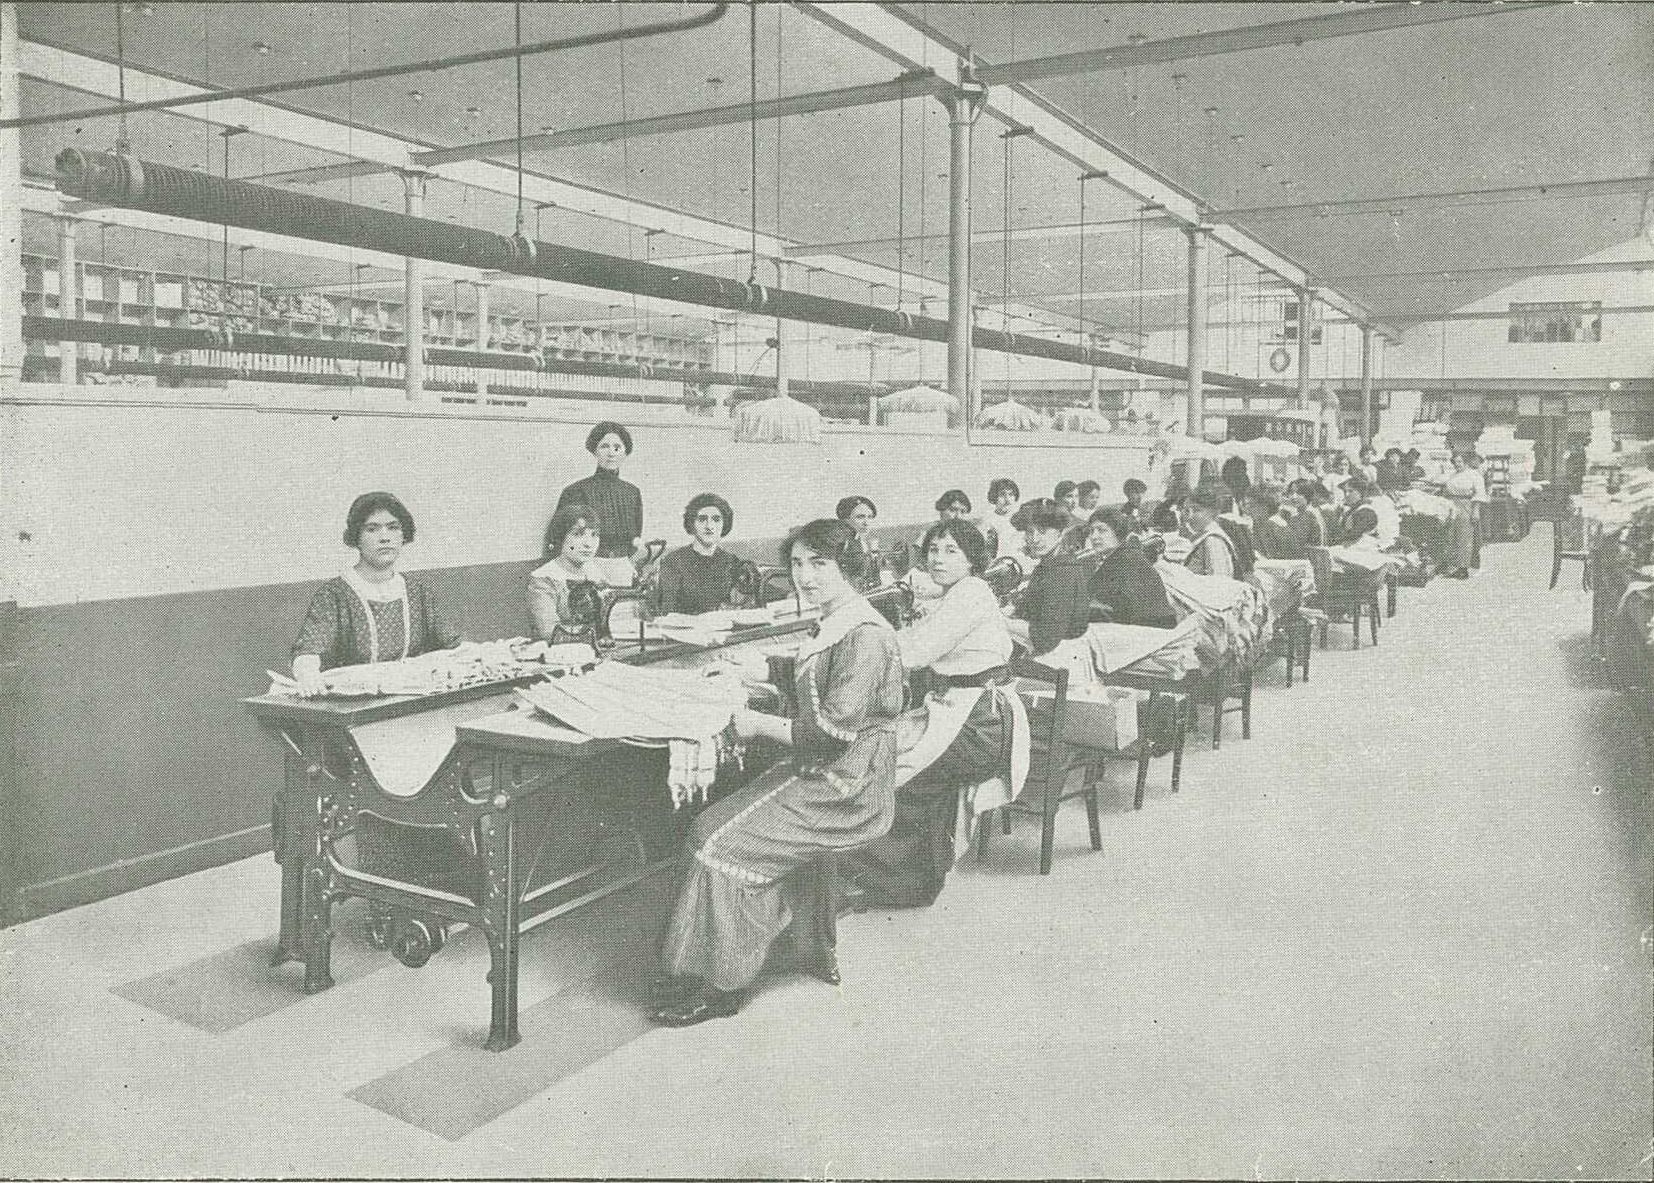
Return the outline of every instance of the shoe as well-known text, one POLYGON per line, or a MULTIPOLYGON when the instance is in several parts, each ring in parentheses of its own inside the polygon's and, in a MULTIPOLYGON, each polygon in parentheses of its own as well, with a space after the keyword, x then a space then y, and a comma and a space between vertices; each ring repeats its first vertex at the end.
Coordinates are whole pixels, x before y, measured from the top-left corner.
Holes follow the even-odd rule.
POLYGON ((799 972, 829 985, 836 986, 842 982, 836 956, 836 950, 831 946, 823 946, 807 958, 801 958, 797 966, 799 972))
POLYGON ((705 988, 699 978, 662 975, 651 982, 649 997, 651 1005, 657 1009, 666 1009, 690 1001, 705 988))
POLYGON ((659 1025, 671 1027, 689 1027, 714 1018, 729 1017, 737 1013, 744 998, 744 991, 722 991, 708 987, 697 994, 674 1004, 662 1007, 651 1014, 651 1021, 659 1025))

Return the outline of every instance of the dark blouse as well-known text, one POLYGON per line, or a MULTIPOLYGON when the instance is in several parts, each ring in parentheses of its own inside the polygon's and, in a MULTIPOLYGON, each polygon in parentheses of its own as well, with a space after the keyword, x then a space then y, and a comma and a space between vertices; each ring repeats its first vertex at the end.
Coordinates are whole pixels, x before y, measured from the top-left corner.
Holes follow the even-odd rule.
POLYGON ((1342 544, 1347 545, 1355 543, 1368 534, 1376 534, 1379 524, 1376 511, 1370 506, 1362 504, 1356 507, 1348 513, 1342 527, 1342 544))
POLYGON ((1091 577, 1089 595, 1093 604, 1108 607, 1110 622, 1146 627, 1169 628, 1176 624, 1176 617, 1168 599, 1163 581, 1138 542, 1127 539, 1105 557, 1091 577))
POLYGON ((1313 546, 1327 545, 1328 537, 1326 522, 1319 508, 1311 506, 1292 518, 1290 528, 1301 549, 1313 546))
POLYGON ((699 554, 691 544, 669 552, 660 561, 658 582, 651 602, 657 613, 702 613, 727 606, 733 581, 741 560, 720 546, 711 556, 699 554))
POLYGON ((1235 578, 1244 580, 1254 572, 1257 551, 1253 541, 1252 529, 1244 522, 1225 516, 1220 516, 1217 523, 1233 543, 1235 578))
MULTIPOLYGON (((370 630, 362 600, 340 576, 323 584, 312 596, 304 623, 291 651, 294 657, 311 653, 320 656, 322 669, 367 663, 370 659, 370 630)), ((410 657, 459 644, 461 635, 443 619, 427 586, 422 581, 404 575, 408 598, 409 641, 405 655, 410 657)), ((381 661, 403 657, 401 602, 373 602, 381 661)))
POLYGON ((1035 656, 1047 653, 1062 641, 1083 635, 1089 622, 1090 597, 1089 578, 1094 564, 1083 557, 1054 553, 1041 561, 1029 580, 1016 611, 1018 617, 1029 622, 1030 644, 1035 656))
POLYGON ((1255 524, 1253 538, 1258 554, 1266 558, 1279 560, 1302 559, 1306 556, 1305 542, 1291 524, 1283 523, 1272 518, 1255 524))
POLYGON ((599 518, 601 538, 598 553, 599 557, 629 557, 633 554, 634 540, 643 535, 643 514, 641 494, 637 487, 625 481, 612 471, 600 468, 591 476, 574 482, 563 489, 557 504, 557 511, 572 505, 583 505, 592 509, 599 518))

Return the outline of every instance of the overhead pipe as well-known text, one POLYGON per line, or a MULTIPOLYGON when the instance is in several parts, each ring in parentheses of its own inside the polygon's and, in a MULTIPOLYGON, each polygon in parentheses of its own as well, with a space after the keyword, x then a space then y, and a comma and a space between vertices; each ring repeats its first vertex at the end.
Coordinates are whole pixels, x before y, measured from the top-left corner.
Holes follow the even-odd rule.
MULTIPOLYGON (((159 352, 211 351, 253 355, 305 357, 395 364, 404 362, 404 346, 389 343, 222 331, 214 328, 135 325, 79 319, 66 321, 54 317, 28 316, 21 319, 25 339, 48 341, 62 340, 154 349, 159 352)), ((708 370, 685 366, 654 366, 648 363, 595 362, 543 357, 539 354, 477 351, 427 346, 423 355, 428 366, 540 372, 576 376, 622 378, 750 388, 767 391, 775 388, 774 376, 708 370)), ((796 395, 853 400, 888 391, 888 385, 797 379, 789 379, 789 391, 796 395)))
POLYGON ((54 124, 233 100, 260 98, 270 95, 435 71, 673 33, 685 32, 715 23, 728 12, 728 0, 718 0, 710 9, 687 18, 642 25, 415 62, 204 92, 190 95, 0 120, 0 130, 54 124))
MULTIPOLYGON (((66 148, 56 158, 58 189, 66 195, 97 203, 311 240, 593 288, 656 297, 684 303, 868 332, 941 342, 950 340, 950 321, 752 283, 461 226, 210 175, 112 153, 66 148)), ((1172 379, 1186 379, 1186 367, 1091 347, 977 327, 971 338, 975 348, 1172 379)), ((1209 371, 1202 378, 1210 386, 1290 394, 1285 386, 1209 371)))

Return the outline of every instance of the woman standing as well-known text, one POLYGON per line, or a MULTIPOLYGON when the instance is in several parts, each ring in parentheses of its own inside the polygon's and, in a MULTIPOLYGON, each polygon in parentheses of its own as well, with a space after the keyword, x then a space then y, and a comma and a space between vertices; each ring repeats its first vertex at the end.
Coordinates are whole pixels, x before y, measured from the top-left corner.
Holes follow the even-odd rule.
POLYGON ((929 528, 921 544, 929 577, 942 589, 916 622, 896 634, 902 660, 906 670, 929 669, 933 689, 991 687, 979 697, 959 732, 940 757, 896 794, 896 819, 888 834, 843 860, 844 871, 871 904, 892 907, 926 906, 936 900, 953 865, 958 788, 979 783, 1000 773, 1011 743, 1013 709, 992 687, 1005 683, 1013 643, 994 591, 978 576, 988 561, 987 544, 980 531, 969 522, 943 520, 929 528))
POLYGON ((1468 453, 1460 452, 1452 455, 1453 472, 1442 485, 1441 494, 1453 502, 1453 513, 1447 527, 1447 546, 1443 574, 1451 578, 1468 579, 1478 557, 1476 543, 1478 501, 1486 498, 1485 486, 1480 473, 1471 465, 1468 453))
MULTIPOLYGON (((596 512, 600 537, 598 556, 605 558, 642 556, 643 512, 641 494, 637 487, 621 479, 619 473, 622 462, 633 452, 633 440, 627 428, 617 422, 605 421, 595 425, 588 434, 585 447, 596 458, 597 468, 593 475, 571 483, 562 491, 554 514, 572 506, 584 506, 596 512)), ((550 542, 549 529, 545 550, 555 553, 557 548, 550 542)))
POLYGON ((357 497, 349 507, 343 537, 344 544, 357 550, 357 561, 315 591, 293 650, 292 668, 300 696, 311 697, 327 692, 321 671, 338 666, 392 661, 458 645, 462 638, 443 618, 427 585, 419 579, 406 577, 395 570, 403 546, 415 538, 414 520, 404 505, 389 492, 369 492, 357 497))
POLYGON ((707 491, 692 498, 684 510, 683 527, 692 539, 689 544, 665 555, 660 564, 658 581, 650 603, 656 614, 680 613, 696 614, 715 610, 730 604, 731 592, 740 560, 720 545, 733 526, 733 509, 725 499, 707 491))
POLYGON ((528 601, 536 637, 550 642, 558 625, 571 625, 570 597, 574 585, 589 585, 595 587, 628 587, 633 584, 635 571, 630 560, 620 557, 602 557, 600 546, 600 516, 593 508, 572 504, 559 509, 548 526, 547 542, 555 557, 530 573, 528 588, 528 601))
POLYGON ((698 816, 691 837, 693 857, 667 928, 662 957, 666 977, 657 982, 654 1022, 683 1027, 736 1012, 776 938, 789 933, 795 965, 827 982, 838 982, 829 887, 814 864, 822 855, 865 845, 889 831, 894 816, 895 720, 903 704, 903 675, 897 640, 888 622, 855 591, 866 560, 851 525, 820 519, 792 532, 780 553, 800 594, 823 611, 819 628, 796 650, 796 690, 799 712, 793 720, 742 709, 734 718, 735 731, 744 740, 764 738, 793 748, 794 756, 698 816))

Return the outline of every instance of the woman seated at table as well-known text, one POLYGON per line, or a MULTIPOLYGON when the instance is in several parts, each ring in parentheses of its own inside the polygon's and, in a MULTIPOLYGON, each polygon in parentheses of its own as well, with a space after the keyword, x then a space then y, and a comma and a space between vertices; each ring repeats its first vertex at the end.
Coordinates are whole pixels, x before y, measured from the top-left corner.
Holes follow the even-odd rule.
MULTIPOLYGON (((387 662, 457 646, 462 637, 443 617, 426 582, 395 570, 403 547, 415 539, 415 521, 405 506, 392 494, 380 491, 361 494, 349 506, 342 541, 356 550, 356 561, 315 591, 293 650, 292 669, 299 696, 310 697, 326 693, 323 671, 339 666, 387 662)), ((454 886, 466 855, 459 841, 451 832, 406 828, 363 815, 355 825, 356 857, 363 871, 430 886, 454 886)))
POLYGON ((1249 510, 1253 523, 1253 541, 1258 554, 1263 558, 1278 560, 1304 559, 1307 554, 1304 543, 1294 528, 1291 506, 1266 485, 1254 485, 1248 492, 1249 510))
POLYGON ((1378 550, 1379 521, 1377 512, 1369 502, 1376 489, 1359 473, 1353 473, 1342 488, 1345 510, 1340 527, 1339 544, 1343 546, 1366 545, 1378 550))
POLYGON ((1016 482, 1009 478, 1001 477, 990 481, 987 492, 987 499, 991 507, 978 524, 989 546, 990 560, 1007 555, 1015 549, 1020 539, 1019 533, 1011 523, 1020 502, 1020 490, 1016 482))
POLYGON ((651 599, 651 608, 657 614, 681 613, 694 614, 712 611, 728 605, 740 560, 720 545, 732 528, 734 513, 728 502, 716 493, 704 492, 691 499, 683 512, 683 527, 691 538, 691 543, 665 554, 660 563, 658 580, 651 599))
POLYGON ((1184 521, 1177 502, 1167 499, 1158 503, 1152 512, 1150 519, 1151 532, 1147 540, 1156 559, 1163 558, 1170 562, 1182 564, 1188 556, 1191 542, 1183 531, 1184 521))
POLYGON ((895 632, 856 590, 866 561, 851 525, 820 519, 791 532, 780 553, 801 596, 822 609, 822 622, 795 652, 797 717, 789 719, 743 709, 734 716, 735 733, 744 740, 766 739, 793 748, 793 756, 698 815, 691 836, 692 857, 663 941, 664 977, 656 982, 654 1022, 680 1027, 735 1013, 777 939, 787 936, 794 966, 832 984, 838 982, 830 886, 819 864, 820 856, 865 845, 889 831, 894 815, 895 721, 903 706, 903 671, 895 632))
MULTIPOLYGON (((898 791, 896 820, 888 834, 840 861, 846 876, 863 892, 864 902, 889 907, 925 906, 936 899, 953 864, 958 789, 995 777, 1010 742, 1013 710, 991 689, 980 697, 955 737, 939 758, 898 791)), ((978 576, 988 561, 986 540, 970 522, 943 521, 927 530, 923 546, 929 576, 943 590, 916 622, 896 634, 903 663, 907 671, 926 669, 932 690, 1004 684, 1013 643, 994 591, 978 576)))
POLYGON ((838 501, 835 508, 835 517, 853 528, 856 548, 871 560, 862 564, 859 577, 858 590, 865 591, 879 587, 882 581, 880 549, 877 539, 872 532, 878 511, 871 499, 860 495, 850 495, 838 501))
POLYGON ((1331 536, 1325 517, 1324 503, 1329 499, 1325 489, 1318 481, 1309 478, 1299 478, 1288 485, 1283 501, 1294 511, 1289 523, 1297 545, 1307 555, 1308 546, 1326 546, 1331 536))
POLYGON ((404 505, 389 492, 369 492, 357 497, 349 507, 342 541, 357 551, 357 560, 315 592, 293 650, 292 668, 299 696, 310 697, 326 693, 322 671, 338 666, 392 661, 458 645, 462 638, 443 618, 425 581, 398 573, 395 568, 404 545, 415 539, 414 519, 404 505))
POLYGON ((1219 493, 1215 487, 1204 486, 1190 495, 1188 502, 1188 521, 1185 528, 1190 537, 1190 551, 1183 564, 1196 574, 1233 579, 1238 579, 1235 543, 1219 522, 1219 493))
POLYGON ((1065 552, 1061 546, 1072 519, 1060 503, 1042 500, 1023 505, 1015 521, 1024 533, 1024 553, 1037 564, 1021 594, 1015 610, 1016 618, 1008 623, 1014 639, 1028 646, 1036 657, 1049 652, 1062 641, 1082 635, 1088 623, 1090 605, 1088 579, 1095 564, 1085 556, 1065 552))
POLYGON ((1104 619, 1113 623, 1168 629, 1176 624, 1176 617, 1168 599, 1163 581, 1131 532, 1131 520, 1123 508, 1112 507, 1097 511, 1091 517, 1091 553, 1102 559, 1090 578, 1089 591, 1092 619, 1104 619))
POLYGON ((635 579, 635 569, 630 559, 622 557, 599 557, 601 521, 596 511, 583 505, 566 505, 554 514, 546 532, 548 547, 555 557, 530 573, 528 588, 528 601, 536 637, 550 641, 559 625, 574 627, 570 604, 571 588, 584 583, 594 588, 631 587, 635 579))

